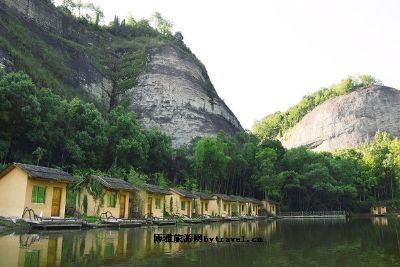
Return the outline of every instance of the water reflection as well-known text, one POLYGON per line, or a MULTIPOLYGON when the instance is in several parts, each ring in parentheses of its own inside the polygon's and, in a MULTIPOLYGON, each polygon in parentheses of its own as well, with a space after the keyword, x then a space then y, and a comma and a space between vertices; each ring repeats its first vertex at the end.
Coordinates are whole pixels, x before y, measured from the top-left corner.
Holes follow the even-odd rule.
POLYGON ((153 259, 159 257, 173 257, 177 255, 182 255, 182 251, 204 248, 210 249, 226 245, 215 243, 208 244, 202 243, 154 243, 154 234, 201 234, 208 237, 236 237, 245 236, 246 238, 261 237, 267 242, 276 231, 276 222, 235 222, 233 223, 220 223, 204 225, 183 225, 170 227, 145 227, 130 229, 111 230, 102 229, 83 231, 45 232, 30 234, 0 236, 0 266, 87 266, 111 265, 144 262, 148 259, 153 259))
POLYGON ((372 223, 375 225, 384 226, 388 226, 388 221, 387 217, 372 217, 372 223))
POLYGON ((240 266, 400 266, 400 220, 380 217, 370 219, 348 220, 282 220, 275 222, 240 222, 203 225, 188 225, 111 230, 104 229, 83 231, 46 232, 19 235, 15 234, 0 236, 0 267, 27 266, 152 266, 227 266, 231 267, 240 266), (210 237, 239 237, 243 235, 248 238, 262 237, 264 242, 260 243, 154 243, 154 234, 200 234, 210 237))

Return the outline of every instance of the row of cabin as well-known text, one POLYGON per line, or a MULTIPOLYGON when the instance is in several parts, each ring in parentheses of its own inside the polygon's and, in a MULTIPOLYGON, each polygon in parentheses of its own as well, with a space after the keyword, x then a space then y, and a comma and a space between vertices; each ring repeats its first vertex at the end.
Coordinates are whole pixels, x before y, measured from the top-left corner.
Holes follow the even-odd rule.
MULTIPOLYGON (((261 209, 271 214, 276 214, 277 203, 270 201, 261 201, 254 198, 220 194, 209 194, 202 192, 192 192, 178 188, 165 189, 155 185, 145 184, 139 188, 124 180, 115 178, 92 175, 75 185, 77 192, 75 203, 75 209, 80 213, 90 216, 98 216, 103 213, 108 212, 117 218, 124 218, 163 217, 165 212, 177 215, 191 217, 195 215, 225 216, 243 216, 247 215, 258 216, 261 209)), ((26 208, 31 209, 38 215, 42 217, 51 217, 64 218, 66 203, 67 184, 74 183, 73 177, 68 173, 57 169, 18 163, 13 163, 0 172, 0 216, 21 218, 26 208)))

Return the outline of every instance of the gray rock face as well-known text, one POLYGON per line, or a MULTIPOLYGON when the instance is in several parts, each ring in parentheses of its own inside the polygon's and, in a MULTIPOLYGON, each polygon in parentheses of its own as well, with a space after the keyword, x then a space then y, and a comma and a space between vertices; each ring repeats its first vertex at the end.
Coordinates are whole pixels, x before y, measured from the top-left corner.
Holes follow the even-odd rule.
POLYGON ((288 148, 302 146, 306 146, 317 151, 327 151, 342 148, 352 147, 369 141, 374 138, 376 131, 383 131, 388 132, 396 137, 400 136, 400 91, 389 87, 381 86, 374 86, 368 88, 355 91, 343 96, 339 96, 320 105, 307 115, 281 140, 284 146, 288 148))
POLYGON ((43 29, 48 30, 59 33, 62 31, 61 14, 55 10, 54 6, 50 0, 1 0, 0 3, 4 5, 8 10, 12 12, 16 12, 23 16, 28 20, 40 25, 43 29))
POLYGON ((141 124, 148 128, 159 128, 168 134, 173 137, 173 143, 174 147, 189 143, 195 136, 205 136, 214 135, 222 130, 230 134, 242 129, 241 125, 234 115, 221 99, 219 98, 214 89, 207 86, 207 78, 202 66, 192 58, 173 46, 165 46, 151 52, 150 60, 147 67, 147 71, 139 76, 139 86, 131 89, 126 94, 132 101, 130 108, 136 113, 141 124))

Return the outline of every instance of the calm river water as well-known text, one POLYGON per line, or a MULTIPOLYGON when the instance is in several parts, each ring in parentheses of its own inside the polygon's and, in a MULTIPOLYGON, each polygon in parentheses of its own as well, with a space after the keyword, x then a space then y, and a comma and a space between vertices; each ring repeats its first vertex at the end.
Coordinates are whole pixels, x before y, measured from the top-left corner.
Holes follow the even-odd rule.
POLYGON ((400 219, 373 218, 375 219, 333 220, 290 220, 247 222, 219 223, 205 225, 149 227, 115 230, 108 229, 79 231, 43 232, 20 234, 0 234, 0 266, 12 267, 17 266, 178 266, 328 266, 400 266, 400 219), (175 239, 192 237, 185 234, 201 235, 211 238, 217 237, 224 242, 197 242, 183 243, 165 242, 170 238, 175 239), (163 242, 154 242, 154 234, 164 234, 163 242), (234 242, 227 242, 222 237, 239 239, 234 242))

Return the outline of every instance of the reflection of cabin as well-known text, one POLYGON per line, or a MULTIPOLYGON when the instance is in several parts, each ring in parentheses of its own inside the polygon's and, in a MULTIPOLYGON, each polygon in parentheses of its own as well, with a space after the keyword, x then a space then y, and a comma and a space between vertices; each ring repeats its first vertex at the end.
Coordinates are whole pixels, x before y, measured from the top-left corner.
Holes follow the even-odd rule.
POLYGON ((217 199, 218 212, 218 216, 226 217, 227 216, 232 216, 232 205, 234 201, 231 197, 225 194, 213 194, 217 199))
POLYGON ((277 211, 278 203, 272 200, 268 199, 267 200, 263 200, 262 202, 265 209, 266 209, 267 213, 274 215, 276 215, 277 211))
POLYGON ((194 194, 198 197, 196 200, 196 213, 200 215, 204 215, 215 216, 218 214, 218 209, 216 197, 214 197, 210 194, 209 194, 202 192, 194 192, 194 194))
POLYGON ((132 193, 136 188, 128 182, 121 179, 115 178, 92 175, 84 179, 78 186, 80 189, 76 201, 77 211, 88 216, 98 216, 105 212, 110 212, 116 218, 128 218, 129 214, 129 201, 132 193), (100 187, 104 195, 101 196, 97 187, 100 187))
POLYGON ((25 207, 33 209, 36 214, 43 217, 55 217, 64 218, 66 197, 66 187, 68 183, 74 182, 73 177, 69 174, 61 170, 50 168, 17 163, 13 163, 0 173, 0 216, 11 217, 22 217, 25 207))
MULTIPOLYGON (((262 201, 256 199, 251 197, 247 197, 247 198, 249 201, 248 203, 251 216, 257 216, 259 215, 259 211, 263 208, 263 204, 262 201)), ((276 213, 276 208, 275 211, 276 213)))
POLYGON ((173 214, 184 215, 190 217, 192 217, 192 213, 194 208, 195 199, 198 198, 198 197, 189 191, 183 189, 177 188, 170 188, 171 195, 167 196, 166 199, 166 211, 173 214))
POLYGON ((63 266, 62 261, 63 256, 62 253, 64 238, 62 234, 51 234, 45 236, 41 234, 20 234, 18 235, 10 235, 0 236, 0 266, 14 267, 31 266, 63 266))
POLYGON ((371 214, 371 215, 376 216, 386 216, 387 212, 386 211, 386 207, 385 205, 381 203, 376 203, 378 204, 373 205, 370 210, 371 214))
POLYGON ((244 216, 248 215, 248 199, 243 197, 234 195, 230 195, 231 199, 233 200, 232 205, 232 215, 237 216, 244 216))
POLYGON ((134 214, 137 213, 139 217, 158 217, 162 218, 164 216, 165 196, 171 194, 169 191, 158 186, 149 184, 144 184, 138 193, 136 198, 133 201, 134 214))

